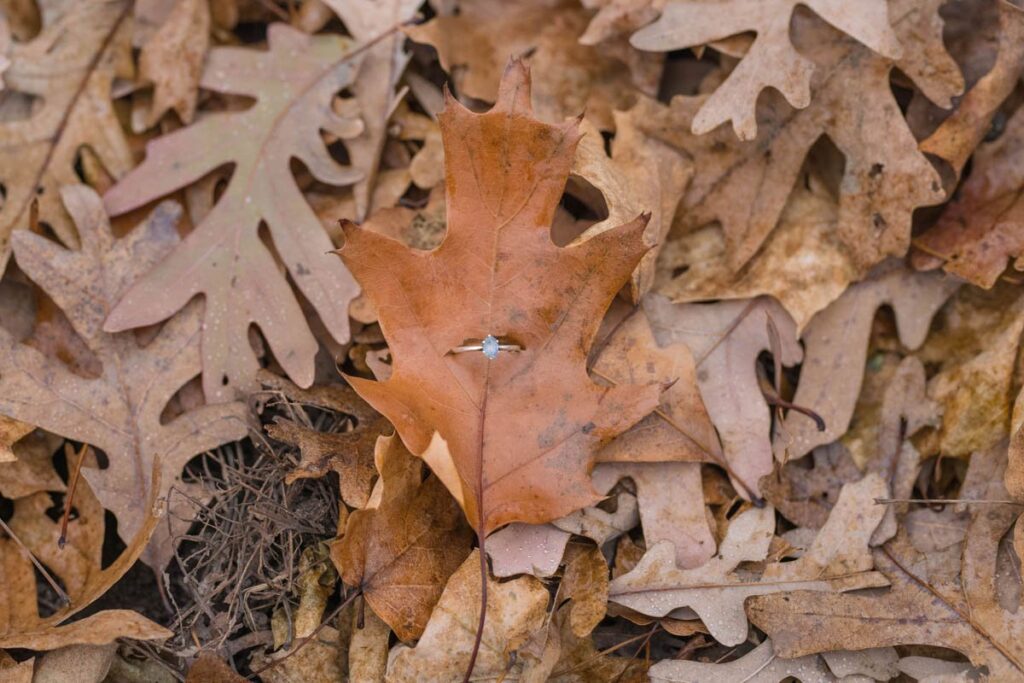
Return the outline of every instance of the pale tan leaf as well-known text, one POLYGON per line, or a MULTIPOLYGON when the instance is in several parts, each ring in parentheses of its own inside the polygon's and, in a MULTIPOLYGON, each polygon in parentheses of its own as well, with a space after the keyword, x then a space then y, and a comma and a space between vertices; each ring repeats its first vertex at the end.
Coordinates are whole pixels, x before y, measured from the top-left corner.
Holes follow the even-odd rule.
MULTIPOLYGON (((38 235, 21 231, 13 242, 19 266, 57 302, 76 331, 102 365, 102 376, 87 379, 74 374, 62 364, 0 332, 0 412, 67 437, 104 450, 111 465, 107 469, 84 468, 82 473, 102 503, 117 516, 119 533, 127 543, 137 536, 147 519, 151 494, 164 498, 172 487, 204 496, 200 485, 181 481, 182 468, 193 455, 247 435, 247 408, 241 403, 199 407, 164 423, 161 415, 176 391, 199 373, 201 315, 197 301, 164 325, 155 339, 141 347, 134 334, 110 334, 102 331, 103 320, 130 283, 171 249, 178 240, 175 226, 181 213, 178 205, 169 201, 158 206, 143 223, 121 240, 115 240, 98 196, 85 186, 67 186, 61 191, 66 206, 84 237, 82 251, 69 251, 38 235), (152 470, 157 461, 161 466, 160 489, 153 489, 152 470)), ((167 525, 163 525, 147 556, 155 565, 167 561, 171 555, 167 525)), ((194 512, 183 496, 174 496, 175 530, 180 530, 194 512)))
POLYGON ((825 420, 825 432, 819 432, 814 421, 804 415, 792 411, 786 415, 781 432, 774 442, 775 455, 782 461, 801 457, 817 446, 832 442, 847 432, 861 387, 871 326, 877 309, 886 304, 892 307, 902 343, 912 350, 922 345, 927 334, 932 317, 960 284, 951 278, 934 275, 915 274, 900 265, 891 263, 880 266, 870 278, 849 288, 832 304, 813 318, 801 337, 806 353, 793 403, 813 410, 825 420))
MULTIPOLYGON (((480 609, 481 592, 479 551, 474 550, 450 579, 415 649, 400 644, 390 654, 386 679, 390 683, 444 680, 452 677, 452 672, 465 672, 476 635, 477 615, 480 609)), ((543 626, 549 595, 540 582, 529 575, 500 583, 488 578, 488 599, 485 625, 474 673, 475 678, 491 678, 516 672, 523 664, 512 659, 512 655, 536 631, 543 626)))
POLYGON ((39 201, 39 219, 50 225, 61 241, 70 246, 78 246, 78 235, 58 192, 61 186, 80 182, 75 170, 79 149, 86 145, 96 154, 108 173, 117 179, 133 166, 133 158, 111 104, 111 86, 118 66, 127 46, 130 3, 126 0, 85 0, 64 3, 44 15, 45 22, 42 32, 30 42, 15 45, 11 53, 11 67, 3 74, 5 89, 39 99, 42 105, 26 113, 26 118, 0 123, 0 180, 5 190, 0 212, 0 270, 8 261, 12 231, 29 227, 32 202, 39 201))
POLYGON ((859 482, 845 486, 827 522, 817 535, 811 548, 796 561, 769 564, 758 579, 747 581, 734 572, 741 562, 765 560, 775 527, 774 510, 769 506, 747 510, 732 521, 716 557, 699 568, 688 570, 675 568, 672 544, 662 542, 649 549, 635 569, 611 581, 609 600, 659 618, 687 606, 700 617, 714 638, 724 645, 737 645, 746 640, 748 628, 743 602, 751 596, 799 590, 829 593, 888 585, 883 576, 871 570, 873 565, 868 543, 884 512, 881 506, 873 505, 874 499, 884 494, 885 484, 876 474, 869 474, 859 482))
POLYGON ((154 85, 153 101, 145 117, 145 128, 152 127, 172 107, 184 123, 191 123, 194 116, 202 67, 209 44, 210 20, 208 0, 181 0, 176 3, 160 28, 142 47, 139 62, 139 78, 154 85))
POLYGON ((330 184, 349 185, 363 176, 359 171, 338 164, 329 155, 320 135, 321 128, 344 139, 360 133, 361 123, 338 116, 330 109, 334 93, 351 83, 359 60, 347 57, 353 43, 336 35, 307 36, 282 23, 269 26, 267 51, 225 46, 211 50, 199 85, 214 91, 255 97, 257 103, 244 111, 215 113, 147 144, 147 159, 104 196, 106 209, 113 215, 122 214, 194 182, 225 163, 235 164, 230 180, 220 199, 180 246, 128 290, 106 320, 105 329, 117 332, 166 320, 200 293, 204 296, 202 343, 204 392, 209 401, 224 401, 258 388, 254 377, 259 366, 248 336, 251 324, 257 325, 279 364, 299 386, 311 385, 317 345, 291 287, 259 233, 261 221, 267 224, 274 249, 297 287, 313 307, 332 338, 343 344, 350 337, 347 304, 359 289, 341 263, 325 255, 333 246, 299 189, 289 167, 293 158, 301 160, 315 177, 330 184))
POLYGON ((771 87, 782 93, 793 107, 804 108, 810 104, 812 77, 816 64, 797 51, 789 36, 791 16, 798 3, 807 5, 828 22, 884 56, 895 59, 902 55, 900 39, 889 24, 888 4, 883 0, 863 0, 854 8, 841 0, 775 0, 771 1, 729 0, 668 0, 658 21, 634 34, 630 40, 635 47, 645 50, 667 51, 702 45, 753 30, 757 35, 745 57, 702 107, 693 122, 693 133, 703 135, 729 120, 740 139, 753 139, 757 133, 755 106, 761 90, 771 87))
POLYGON ((699 304, 675 305, 657 294, 646 297, 643 307, 649 317, 656 341, 662 346, 682 342, 690 349, 696 359, 697 381, 709 414, 721 438, 728 473, 742 496, 759 497, 759 479, 772 471, 771 414, 757 382, 755 365, 758 354, 771 348, 767 333, 767 319, 771 319, 780 333, 782 357, 778 360, 787 366, 800 362, 802 351, 797 343, 793 321, 777 302, 767 297, 745 301, 734 301, 703 305, 699 304))

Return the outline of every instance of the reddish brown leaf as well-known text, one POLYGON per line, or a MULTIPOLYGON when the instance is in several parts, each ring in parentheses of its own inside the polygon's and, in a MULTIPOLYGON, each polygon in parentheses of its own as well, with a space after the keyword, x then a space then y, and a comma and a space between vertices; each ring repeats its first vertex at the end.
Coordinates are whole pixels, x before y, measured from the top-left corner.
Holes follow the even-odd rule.
POLYGON ((394 362, 392 376, 385 382, 350 379, 367 401, 390 419, 412 452, 423 456, 456 497, 481 535, 512 521, 547 522, 598 500, 588 475, 597 448, 653 410, 659 387, 599 387, 586 374, 586 355, 604 311, 642 257, 645 217, 570 247, 560 248, 551 243, 549 228, 570 167, 578 134, 575 120, 550 126, 531 118, 529 75, 521 61, 513 61, 506 72, 496 105, 488 114, 473 114, 452 100, 439 118, 445 142, 448 232, 443 243, 431 252, 418 252, 376 233, 346 226, 347 243, 340 253, 377 308, 394 362), (523 347, 519 353, 505 352, 492 361, 478 353, 450 353, 453 348, 491 334, 523 347))
POLYGON ((458 507, 434 475, 423 481, 422 463, 407 451, 397 436, 379 438, 377 446, 376 461, 380 476, 380 491, 368 509, 354 511, 349 518, 344 537, 332 547, 331 555, 346 584, 360 588, 369 605, 404 641, 411 641, 420 637, 449 578, 470 552, 471 532, 460 514, 458 507))

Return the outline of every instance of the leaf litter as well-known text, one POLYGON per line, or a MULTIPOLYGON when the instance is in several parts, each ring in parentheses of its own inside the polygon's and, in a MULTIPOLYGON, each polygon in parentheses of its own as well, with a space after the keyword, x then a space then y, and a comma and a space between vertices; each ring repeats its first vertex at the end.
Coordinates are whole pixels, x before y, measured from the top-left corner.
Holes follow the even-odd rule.
POLYGON ((8 0, 0 14, 0 409, 0 678, 5 680, 162 681, 933 681, 1024 681, 1021 557, 1024 552, 1024 393, 1020 147, 1024 9, 1004 0, 770 0, 354 0, 8 0))

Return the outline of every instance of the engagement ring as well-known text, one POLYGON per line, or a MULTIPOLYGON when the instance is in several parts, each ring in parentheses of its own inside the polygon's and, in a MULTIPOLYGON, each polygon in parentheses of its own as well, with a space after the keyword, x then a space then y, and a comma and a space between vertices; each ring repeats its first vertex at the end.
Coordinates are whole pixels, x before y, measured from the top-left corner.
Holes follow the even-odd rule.
POLYGON ((522 350, 519 345, 502 343, 492 335, 487 335, 481 342, 462 345, 456 347, 451 350, 452 353, 460 353, 476 351, 481 351, 485 357, 491 360, 495 359, 501 351, 517 352, 522 350))

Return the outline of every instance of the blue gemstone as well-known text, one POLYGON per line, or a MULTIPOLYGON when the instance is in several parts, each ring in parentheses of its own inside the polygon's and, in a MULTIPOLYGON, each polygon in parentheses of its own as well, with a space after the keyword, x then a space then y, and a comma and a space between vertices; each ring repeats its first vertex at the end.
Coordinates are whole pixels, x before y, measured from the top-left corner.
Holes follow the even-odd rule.
POLYGON ((489 335, 482 340, 482 352, 484 356, 490 360, 494 359, 498 356, 499 350, 499 342, 497 338, 492 335, 489 335))

